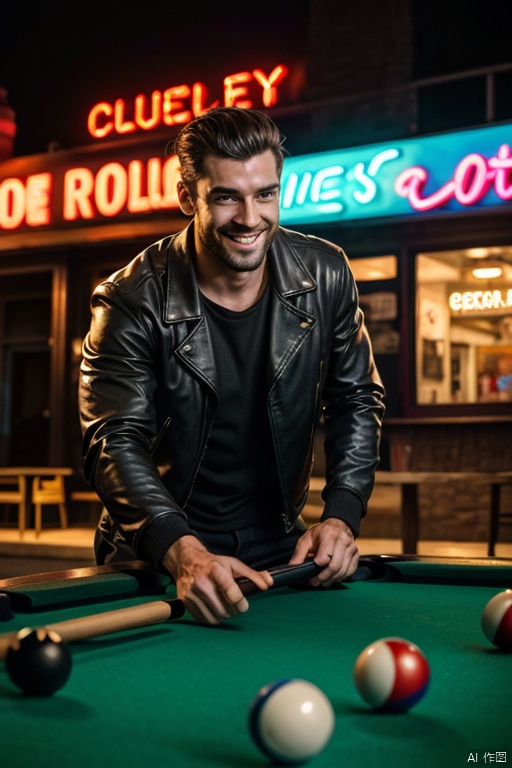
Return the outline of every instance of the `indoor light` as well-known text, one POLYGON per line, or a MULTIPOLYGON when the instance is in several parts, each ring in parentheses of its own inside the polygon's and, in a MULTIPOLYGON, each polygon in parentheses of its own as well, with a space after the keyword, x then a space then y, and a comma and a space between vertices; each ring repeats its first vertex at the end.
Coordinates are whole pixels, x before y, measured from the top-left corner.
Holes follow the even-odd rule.
POLYGON ((465 251, 468 258, 475 259, 479 259, 486 258, 489 254, 487 248, 472 248, 465 251))
POLYGON ((472 270, 472 274, 475 278, 482 279, 488 279, 497 278, 502 275, 502 268, 494 266, 492 267, 486 267, 476 268, 472 270))

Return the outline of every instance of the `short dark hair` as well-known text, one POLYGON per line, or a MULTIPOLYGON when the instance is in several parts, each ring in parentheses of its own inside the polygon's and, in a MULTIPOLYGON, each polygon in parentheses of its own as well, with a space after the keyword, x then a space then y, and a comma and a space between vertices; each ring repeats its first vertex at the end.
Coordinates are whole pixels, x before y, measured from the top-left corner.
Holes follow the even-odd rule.
POLYGON ((233 107, 219 107, 211 110, 193 120, 182 129, 172 145, 171 151, 177 154, 180 162, 182 179, 191 194, 195 194, 196 185, 203 172, 204 159, 208 155, 245 161, 270 149, 275 157, 278 177, 281 173, 284 159, 283 143, 284 139, 274 122, 264 113, 256 110, 233 107))

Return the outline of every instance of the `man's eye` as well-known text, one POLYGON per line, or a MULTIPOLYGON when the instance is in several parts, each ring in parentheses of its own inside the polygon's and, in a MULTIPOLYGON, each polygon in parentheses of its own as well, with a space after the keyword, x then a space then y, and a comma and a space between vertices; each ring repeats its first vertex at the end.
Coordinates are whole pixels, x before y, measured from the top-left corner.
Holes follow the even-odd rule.
POLYGON ((275 198, 277 194, 275 190, 269 190, 271 191, 267 191, 260 193, 260 199, 265 200, 270 200, 275 198))

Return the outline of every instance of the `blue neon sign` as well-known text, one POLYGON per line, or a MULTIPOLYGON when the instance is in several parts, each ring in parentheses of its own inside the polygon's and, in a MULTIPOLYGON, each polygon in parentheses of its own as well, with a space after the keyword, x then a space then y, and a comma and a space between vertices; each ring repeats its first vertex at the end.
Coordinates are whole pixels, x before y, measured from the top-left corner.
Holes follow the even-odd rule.
POLYGON ((320 153, 285 159, 282 177, 281 208, 280 216, 282 225, 422 214, 426 212, 442 213, 512 204, 512 123, 504 125, 320 153))

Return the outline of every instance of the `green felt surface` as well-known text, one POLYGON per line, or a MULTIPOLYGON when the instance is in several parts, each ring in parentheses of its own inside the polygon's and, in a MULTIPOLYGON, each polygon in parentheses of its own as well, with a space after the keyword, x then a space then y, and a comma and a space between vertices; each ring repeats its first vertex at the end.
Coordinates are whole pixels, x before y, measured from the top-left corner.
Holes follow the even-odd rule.
MULTIPOLYGON (((0 765, 4 768, 126 767, 135 768, 255 767, 269 764, 251 741, 246 721, 251 701, 261 687, 277 679, 299 677, 317 684, 331 700, 336 714, 335 734, 324 752, 309 763, 314 768, 410 768, 467 766, 470 755, 478 753, 478 764, 484 764, 484 754, 506 752, 508 762, 512 762, 512 655, 494 650, 481 631, 480 616, 485 605, 500 589, 495 587, 369 582, 358 582, 333 591, 304 591, 284 589, 250 598, 250 611, 217 628, 200 627, 189 619, 73 644, 73 674, 64 688, 49 699, 28 698, 14 688, 2 664, 0 668, 0 720, 4 732, 0 744, 0 765), (404 637, 420 646, 430 662, 432 677, 426 697, 405 715, 374 714, 360 698, 353 683, 353 666, 360 651, 380 637, 404 637)), ((67 619, 90 612, 90 605, 38 614, 39 623, 67 619)), ((100 608, 105 610, 145 601, 139 596, 100 608)), ((26 624, 26 617, 18 616, 4 628, 15 629, 26 624)))

